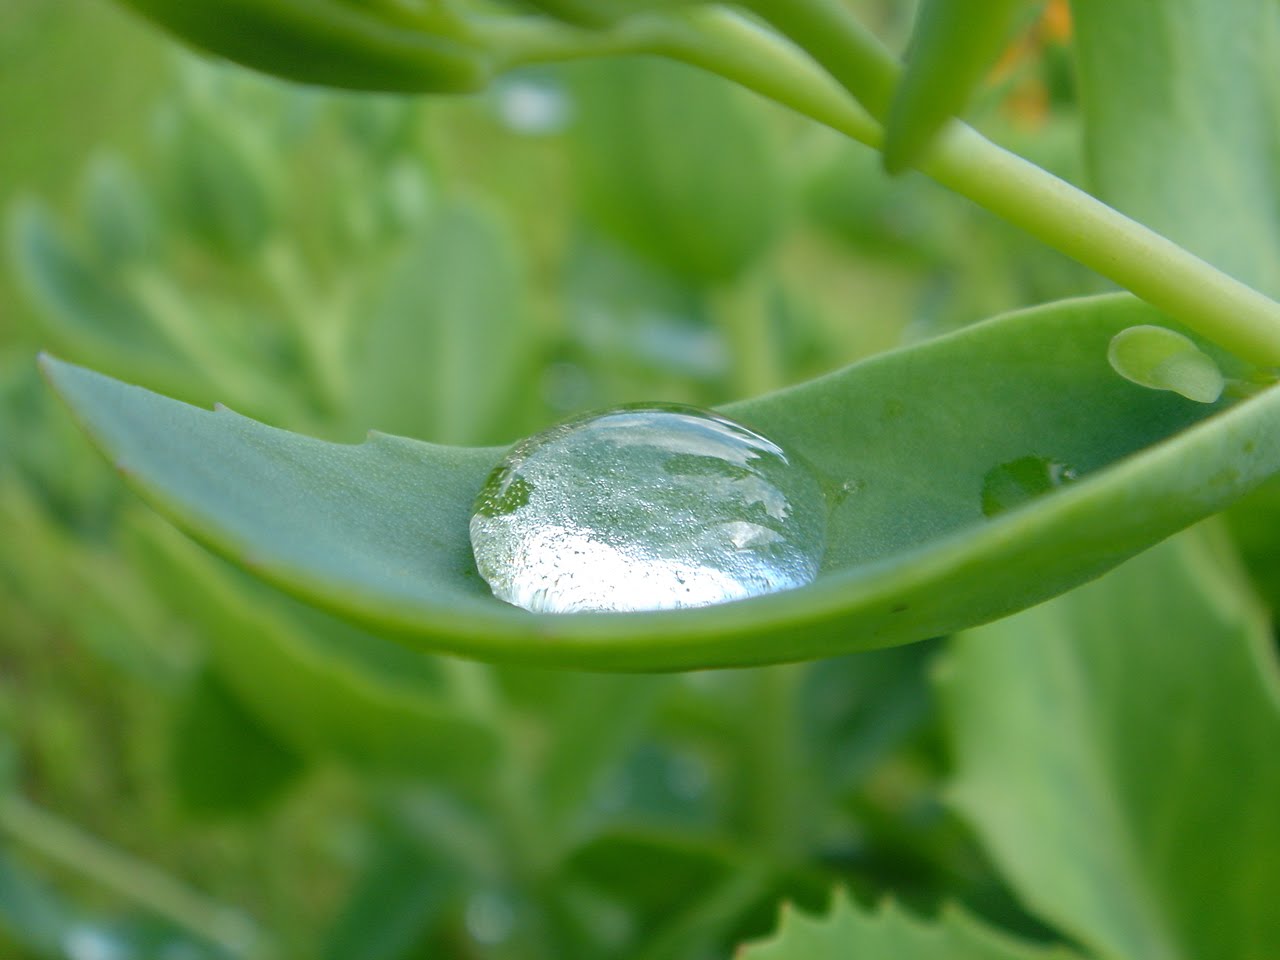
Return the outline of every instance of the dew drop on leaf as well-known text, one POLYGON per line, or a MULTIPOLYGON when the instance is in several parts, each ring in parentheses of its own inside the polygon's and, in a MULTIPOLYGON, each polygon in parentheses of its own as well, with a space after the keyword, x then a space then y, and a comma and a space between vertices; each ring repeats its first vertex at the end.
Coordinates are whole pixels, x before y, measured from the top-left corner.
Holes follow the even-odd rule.
POLYGON ((981 498, 982 513, 990 518, 1025 503, 1077 478, 1077 472, 1067 464, 1048 458, 1036 456, 1024 456, 996 466, 984 476, 981 498))
POLYGON ((815 579, 825 550, 826 502, 816 475, 803 463, 760 434, 717 413, 682 405, 641 403, 579 417, 518 443, 492 472, 476 500, 470 531, 477 567, 498 598, 534 612, 633 611, 706 606, 803 586, 815 579))
POLYGON ((1124 329, 1112 339, 1108 351, 1108 361, 1117 373, 1136 384, 1153 389, 1171 391, 1196 402, 1212 403, 1218 400, 1224 390, 1224 377, 1213 358, 1199 349, 1191 339, 1170 329, 1152 325, 1142 325, 1124 329))

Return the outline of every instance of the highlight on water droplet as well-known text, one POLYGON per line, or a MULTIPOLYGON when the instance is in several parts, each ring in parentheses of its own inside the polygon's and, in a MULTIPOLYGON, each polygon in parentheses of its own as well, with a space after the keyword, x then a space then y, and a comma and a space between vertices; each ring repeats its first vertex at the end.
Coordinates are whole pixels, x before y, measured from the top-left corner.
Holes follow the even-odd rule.
POLYGON ((1175 331, 1155 325, 1140 325, 1125 329, 1113 337, 1108 348, 1108 360, 1115 371, 1128 380, 1144 387, 1175 392, 1193 401, 1204 403, 1213 403, 1221 396, 1224 386, 1224 378, 1215 360, 1203 351, 1189 338, 1175 331))
POLYGON ((989 517, 1002 513, 1045 494, 1077 478, 1077 472, 1067 464, 1048 458, 1031 455, 1019 458, 996 466, 984 476, 981 498, 982 513, 989 517))
POLYGON ((699 607, 805 586, 816 577, 826 546, 826 502, 818 479, 804 463, 752 429, 714 412, 677 404, 634 404, 578 417, 518 443, 491 473, 476 501, 469 531, 478 570, 499 599, 535 612, 634 611, 699 607))

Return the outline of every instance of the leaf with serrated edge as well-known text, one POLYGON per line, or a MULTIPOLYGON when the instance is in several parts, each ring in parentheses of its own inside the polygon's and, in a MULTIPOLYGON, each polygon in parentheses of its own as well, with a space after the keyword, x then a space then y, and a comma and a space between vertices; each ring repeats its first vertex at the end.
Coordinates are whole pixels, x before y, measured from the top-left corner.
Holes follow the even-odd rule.
POLYGON ((1271 389, 1231 408, 1198 404, 1128 383, 1111 371, 1105 351, 1115 332, 1160 316, 1126 295, 1069 301, 1012 314, 726 409, 812 464, 832 490, 828 551, 818 581, 805 588, 702 609, 622 614, 534 615, 495 601, 475 570, 467 535, 472 499, 503 450, 448 448, 378 434, 358 447, 327 443, 264 426, 225 410, 201 411, 54 359, 44 360, 45 373, 101 448, 149 502, 205 543, 301 598, 420 648, 489 659, 594 669, 655 670, 791 661, 913 641, 996 619, 1074 587, 1231 502, 1280 468, 1280 392, 1271 389), (993 467, 1032 454, 1070 465, 1082 479, 990 520, 980 510, 982 479, 993 467))
POLYGON ((839 892, 826 918, 809 917, 785 906, 778 931, 767 940, 742 947, 735 960, 1078 960, 1078 955, 1062 948, 1026 943, 996 931, 957 908, 947 908, 937 920, 927 921, 913 917, 890 901, 875 911, 864 910, 839 892))

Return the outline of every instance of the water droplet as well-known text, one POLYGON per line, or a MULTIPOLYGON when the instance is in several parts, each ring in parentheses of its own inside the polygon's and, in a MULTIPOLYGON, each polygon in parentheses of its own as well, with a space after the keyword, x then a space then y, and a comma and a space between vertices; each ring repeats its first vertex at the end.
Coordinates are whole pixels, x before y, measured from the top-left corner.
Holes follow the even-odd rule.
POLYGON ((802 586, 815 578, 825 547, 826 507, 821 487, 810 469, 767 438, 719 414, 684 405, 638 404, 576 418, 519 443, 493 471, 477 499, 470 530, 477 567, 498 598, 536 612, 629 611, 705 606, 802 586))
POLYGON ((1023 504, 1077 478, 1076 471, 1067 464, 1047 458, 1035 456, 1026 456, 1002 464, 989 471, 984 477, 981 500, 982 511, 988 518, 1023 504))

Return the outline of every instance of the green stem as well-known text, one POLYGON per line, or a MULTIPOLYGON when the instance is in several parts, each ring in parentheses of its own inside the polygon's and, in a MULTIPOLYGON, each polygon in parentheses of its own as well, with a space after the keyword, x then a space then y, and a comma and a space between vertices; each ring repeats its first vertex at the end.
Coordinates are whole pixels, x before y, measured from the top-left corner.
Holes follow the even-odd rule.
POLYGON ((124 897, 138 903, 175 924, 225 948, 237 956, 264 956, 257 931, 251 921, 239 911, 211 901, 150 865, 136 860, 17 796, 9 796, 0 802, 0 827, 31 848, 124 897))
POLYGON ((796 850, 799 767, 796 761, 796 695, 805 665, 790 664, 755 669, 752 678, 752 708, 747 748, 748 825, 752 847, 762 851, 776 864, 785 864, 794 859, 796 850))
MULTIPOLYGON (((928 175, 1115 282, 1202 335, 1261 367, 1280 366, 1280 304, 1229 276, 1160 235, 1037 166, 997 146, 956 121, 947 128, 921 167, 928 175)), ((882 130, 849 94, 800 49, 724 11, 711 10, 685 15, 654 51, 715 72, 866 144, 879 149, 882 130)), ((869 101, 876 102, 875 69, 863 66, 873 81, 869 101)), ((859 47, 849 57, 867 59, 867 51, 859 47)))
POLYGON ((732 283, 714 289, 710 296, 712 312, 729 345, 734 359, 732 388, 738 396, 758 396, 783 386, 784 379, 770 321, 770 301, 766 275, 758 270, 732 283))
POLYGON ((773 0, 744 0, 744 4, 809 55, 851 94, 878 120, 883 121, 888 112, 900 70, 898 61, 873 33, 864 28, 842 0, 793 0, 784 4, 773 0))

